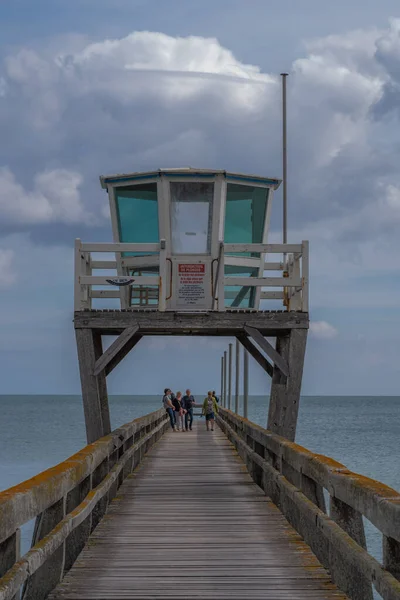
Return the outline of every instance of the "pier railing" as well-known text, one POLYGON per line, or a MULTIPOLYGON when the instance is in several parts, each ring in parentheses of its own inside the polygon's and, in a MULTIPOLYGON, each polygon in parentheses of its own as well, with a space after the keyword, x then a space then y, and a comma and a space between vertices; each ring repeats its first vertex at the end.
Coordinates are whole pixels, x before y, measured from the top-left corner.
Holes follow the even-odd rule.
POLYGON ((168 426, 166 412, 162 409, 124 425, 107 436, 88 446, 65 461, 22 483, 0 493, 0 600, 40 600, 45 598, 72 566, 92 532, 106 512, 108 504, 116 494, 123 481, 141 461, 144 455, 161 436, 168 426), (36 518, 31 549, 24 555, 20 557, 20 527, 36 518))
MULTIPOLYGON (((167 258, 165 240, 153 244, 147 243, 84 243, 78 238, 75 242, 75 274, 74 301, 75 311, 91 309, 95 299, 120 300, 121 309, 146 307, 162 311, 167 310, 167 304, 174 292, 172 272, 173 266, 171 259, 167 258), (98 272, 107 271, 107 275, 98 272)), ((299 244, 225 244, 221 241, 219 257, 212 261, 210 272, 213 310, 222 311, 229 307, 240 310, 239 304, 250 290, 256 288, 255 310, 259 309, 260 301, 281 300, 288 311, 297 311, 308 312, 309 260, 309 249, 307 240, 299 244), (272 262, 265 258, 271 254, 277 259, 272 262), (258 271, 258 277, 247 275, 258 271), (269 276, 265 276, 265 271, 269 271, 269 276)))
POLYGON ((344 465, 329 458, 312 452, 264 429, 222 407, 217 418, 219 424, 245 463, 254 481, 260 486, 309 545, 324 567, 330 571, 334 582, 353 600, 372 600, 372 585, 384 600, 400 600, 400 493, 379 482, 349 471, 344 465), (383 547, 383 565, 368 553, 364 530, 363 515, 382 533, 383 547), (329 508, 325 503, 325 494, 329 495, 329 508))

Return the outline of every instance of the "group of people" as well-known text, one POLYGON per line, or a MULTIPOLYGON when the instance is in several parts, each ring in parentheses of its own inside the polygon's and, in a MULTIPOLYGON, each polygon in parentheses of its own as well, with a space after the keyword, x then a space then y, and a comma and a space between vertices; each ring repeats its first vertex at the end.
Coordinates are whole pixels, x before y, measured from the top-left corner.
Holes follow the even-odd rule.
MULTIPOLYGON (((197 404, 193 396, 190 389, 186 389, 186 393, 182 398, 182 394, 179 390, 175 395, 169 388, 164 389, 163 405, 169 415, 171 427, 173 431, 192 431, 193 419, 193 407, 197 404)), ((202 415, 204 415, 206 420, 206 427, 207 431, 214 431, 215 414, 218 414, 218 399, 215 394, 215 391, 209 391, 202 405, 202 415)))

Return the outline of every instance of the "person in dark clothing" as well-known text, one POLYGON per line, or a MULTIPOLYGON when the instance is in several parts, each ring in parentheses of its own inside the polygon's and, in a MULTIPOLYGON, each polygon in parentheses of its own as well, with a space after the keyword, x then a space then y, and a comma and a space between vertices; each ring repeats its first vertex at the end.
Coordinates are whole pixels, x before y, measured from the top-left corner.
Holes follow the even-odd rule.
POLYGON ((183 423, 183 419, 184 411, 182 404, 182 396, 181 392, 177 392, 176 396, 172 399, 172 403, 174 407, 176 427, 177 431, 184 431, 183 423))
POLYGON ((164 392, 163 401, 163 405, 168 415, 169 415, 171 427, 173 431, 177 431, 176 430, 175 422, 176 424, 174 406, 171 399, 171 391, 169 388, 165 388, 164 392))
POLYGON ((185 428, 187 432, 189 427, 190 430, 192 430, 193 418, 193 407, 196 403, 194 398, 191 394, 191 390, 187 389, 182 401, 183 407, 186 411, 185 415, 185 428))
POLYGON ((216 392, 214 391, 212 392, 214 399, 215 397, 216 402, 219 403, 219 399, 216 395, 216 392))

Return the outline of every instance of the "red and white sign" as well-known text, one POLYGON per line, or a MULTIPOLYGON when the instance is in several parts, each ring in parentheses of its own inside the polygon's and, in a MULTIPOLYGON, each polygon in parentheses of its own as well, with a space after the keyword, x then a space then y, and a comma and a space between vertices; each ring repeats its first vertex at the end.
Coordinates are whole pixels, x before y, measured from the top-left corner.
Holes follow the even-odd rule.
POLYGON ((206 284, 205 280, 206 276, 206 264, 202 263, 196 263, 192 264, 184 263, 178 263, 178 269, 177 304, 181 307, 202 307, 206 302, 206 284))

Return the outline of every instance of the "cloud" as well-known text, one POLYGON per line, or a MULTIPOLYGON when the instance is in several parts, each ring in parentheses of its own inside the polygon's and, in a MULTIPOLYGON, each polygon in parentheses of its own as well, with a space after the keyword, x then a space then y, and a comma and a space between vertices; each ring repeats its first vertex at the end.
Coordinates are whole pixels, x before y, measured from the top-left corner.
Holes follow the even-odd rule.
MULTIPOLYGON (((30 224, 95 224, 108 218, 105 194, 99 187, 98 174, 187 165, 280 175, 280 81, 276 74, 264 73, 257 64, 245 64, 215 38, 169 36, 158 32, 141 31, 119 38, 88 43, 83 39, 48 45, 22 48, 5 58, 1 72, 0 125, 10 143, 0 149, 1 178, 0 214, 11 230, 18 231, 30 224)), ((361 273, 373 277, 379 269, 389 272, 388 263, 397 269, 390 246, 396 244, 399 220, 400 179, 397 172, 400 153, 395 134, 397 113, 392 111, 390 123, 382 108, 397 91, 400 70, 399 21, 391 20, 386 28, 352 31, 305 42, 304 55, 293 63, 288 83, 289 147, 289 232, 291 240, 310 239, 312 277, 312 302, 368 302, 368 293, 357 297, 356 277, 361 273)), ((280 224, 272 218, 275 229, 280 224)))
POLYGON ((58 222, 67 223, 75 223, 88 220, 89 216, 85 211, 80 198, 79 187, 83 180, 79 173, 63 169, 44 171, 35 176, 32 190, 28 191, 17 181, 14 174, 6 166, 0 169, 0 217, 3 224, 13 224, 29 225, 58 222))
POLYGON ((325 321, 312 321, 310 324, 310 334, 316 339, 323 340, 328 339, 332 339, 337 336, 338 332, 332 325, 325 321))
POLYGON ((17 278, 16 274, 14 270, 14 251, 10 249, 0 249, 0 289, 10 288, 16 282, 17 278))

